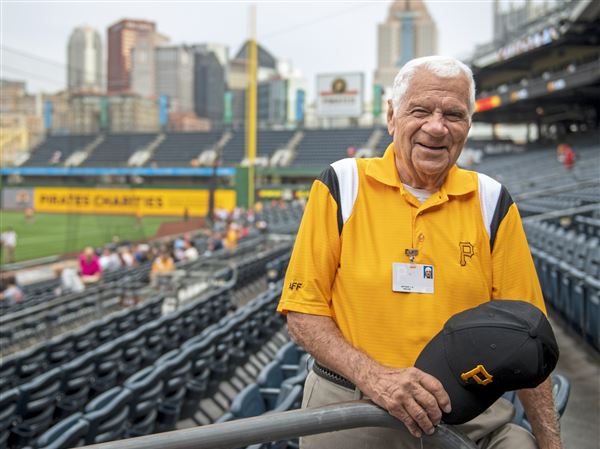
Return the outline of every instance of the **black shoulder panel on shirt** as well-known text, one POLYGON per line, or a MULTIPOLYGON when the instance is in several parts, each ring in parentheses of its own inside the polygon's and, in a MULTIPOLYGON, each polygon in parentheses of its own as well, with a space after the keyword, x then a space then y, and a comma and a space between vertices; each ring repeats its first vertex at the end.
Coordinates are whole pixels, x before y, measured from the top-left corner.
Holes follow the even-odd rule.
POLYGON ((337 205, 337 210, 338 230, 341 235, 343 224, 343 222, 341 206, 340 191, 338 179, 335 171, 332 166, 330 166, 324 170, 320 174, 317 179, 323 183, 328 187, 330 193, 335 201, 337 205))
POLYGON ((490 230, 490 248, 493 252, 494 244, 495 240, 498 229, 501 223, 508 212, 510 207, 513 203, 513 200, 507 189, 503 185, 502 187, 499 196, 491 223, 490 230))

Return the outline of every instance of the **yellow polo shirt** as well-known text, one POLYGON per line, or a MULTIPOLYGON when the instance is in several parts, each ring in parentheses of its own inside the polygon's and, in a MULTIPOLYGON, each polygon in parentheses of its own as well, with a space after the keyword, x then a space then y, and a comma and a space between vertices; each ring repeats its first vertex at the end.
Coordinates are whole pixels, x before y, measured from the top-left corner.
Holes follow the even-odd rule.
POLYGON ((393 148, 391 144, 381 158, 351 159, 332 164, 313 184, 286 275, 278 311, 284 313, 291 311, 331 317, 349 342, 382 364, 395 367, 411 367, 424 345, 440 330, 447 319, 454 314, 493 299, 517 299, 529 301, 545 312, 542 294, 516 205, 501 185, 483 175, 453 167, 441 188, 422 204, 403 187, 395 166, 393 148), (414 263, 434 266, 434 294, 393 292, 392 287, 392 263, 409 263, 404 251, 409 248, 419 249, 414 263), (490 186, 495 193, 489 201, 481 184, 490 186))

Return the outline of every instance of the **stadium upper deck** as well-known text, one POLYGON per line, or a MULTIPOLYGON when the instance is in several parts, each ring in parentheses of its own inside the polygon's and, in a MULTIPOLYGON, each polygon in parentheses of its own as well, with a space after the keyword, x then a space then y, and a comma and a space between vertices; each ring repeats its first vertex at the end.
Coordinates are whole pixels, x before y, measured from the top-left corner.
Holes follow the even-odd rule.
POLYGON ((564 8, 525 27, 519 34, 510 36, 507 41, 493 43, 479 49, 470 62, 473 69, 478 91, 476 121, 495 123, 538 123, 542 125, 555 125, 561 127, 564 135, 574 124, 576 130, 597 129, 600 122, 600 2, 593 0, 584 0, 565 4, 564 8))

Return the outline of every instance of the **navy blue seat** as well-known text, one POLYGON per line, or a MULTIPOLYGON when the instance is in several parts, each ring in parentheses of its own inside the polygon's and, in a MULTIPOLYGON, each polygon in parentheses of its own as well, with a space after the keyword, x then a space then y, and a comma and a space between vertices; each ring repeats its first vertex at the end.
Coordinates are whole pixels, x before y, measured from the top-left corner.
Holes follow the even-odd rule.
POLYGON ((17 425, 19 421, 18 408, 20 394, 18 389, 12 389, 0 393, 0 449, 7 449, 8 441, 10 435, 10 431, 13 426, 17 425))
POLYGON ((143 355, 143 364, 146 365, 154 363, 164 352, 166 329, 158 320, 152 320, 140 328, 140 330, 145 336, 145 341, 144 345, 145 349, 143 355))
POLYGON ((119 387, 115 387, 105 392, 89 402, 85 408, 84 418, 89 424, 88 433, 85 438, 86 444, 93 444, 120 439, 125 436, 128 424, 130 410, 129 406, 132 394, 130 390, 119 387))
POLYGON ((67 362, 73 358, 73 334, 65 334, 50 340, 46 345, 47 362, 49 367, 55 367, 67 362))
POLYGON ((10 389, 10 388, 18 385, 18 378, 17 374, 18 366, 18 359, 12 358, 10 359, 4 359, 0 365, 0 392, 10 389))
POLYGON ((138 330, 133 330, 118 338, 115 342, 115 344, 122 348, 122 357, 120 365, 119 379, 118 382, 120 382, 137 372, 143 367, 145 344, 146 339, 144 333, 138 330))
POLYGON ((82 419, 83 414, 78 412, 59 422, 46 431, 39 437, 34 445, 34 449, 68 449, 74 447, 85 445, 85 438, 88 433, 89 424, 86 420, 82 419))
POLYGON ((168 374, 167 365, 156 367, 150 366, 138 372, 126 380, 123 387, 132 391, 130 409, 130 426, 127 433, 129 437, 141 436, 150 434, 154 432, 160 402, 162 401, 164 388, 164 378, 168 374))
POLYGON ((18 425, 12 428, 12 434, 10 439, 14 445, 25 446, 31 442, 47 429, 48 429, 53 421, 53 417, 61 385, 62 373, 58 368, 55 368, 18 387, 20 394, 20 398, 17 410, 20 421, 18 425))
POLYGON ((572 256, 570 262, 562 261, 560 264, 562 274, 559 292, 559 303, 564 304, 567 319, 573 328, 579 333, 583 328, 585 304, 583 295, 577 295, 575 291, 575 285, 582 284, 585 278, 585 269, 586 257, 590 247, 589 247, 586 236, 582 234, 576 237, 572 256))
POLYGON ((200 400, 208 396, 209 392, 210 368, 214 355, 215 349, 213 345, 200 342, 193 346, 189 346, 189 350, 192 355, 192 364, 186 387, 186 392, 181 411, 181 417, 186 418, 190 417, 197 411, 200 400))
MULTIPOLYGON (((559 420, 567 406, 570 393, 570 383, 567 378, 562 375, 554 373, 551 378, 552 380, 552 389, 557 415, 559 420)), ((515 392, 511 391, 504 394, 503 397, 512 402, 515 408, 515 415, 512 422, 532 432, 531 424, 529 422, 525 414, 523 406, 515 392)))
POLYGON ((586 337, 596 349, 600 350, 600 245, 590 242, 590 251, 586 260, 586 275, 583 286, 585 298, 585 316, 584 329, 586 337))
POLYGON ((166 370, 169 374, 164 387, 164 398, 159 407, 159 411, 157 421, 157 431, 161 432, 174 429, 176 423, 179 418, 183 401, 186 391, 187 382, 190 375, 192 364, 192 352, 189 347, 180 351, 175 349, 164 355, 156 361, 155 366, 166 366, 166 370))
POLYGON ((20 384, 27 382, 35 378, 46 370, 47 366, 47 354, 45 345, 43 344, 19 353, 18 357, 17 374, 18 378, 17 382, 20 384))
POLYGON ((96 365, 94 381, 92 384, 92 395, 94 396, 108 390, 116 385, 121 369, 123 354, 123 348, 113 341, 102 345, 93 352, 96 354, 96 365))
POLYGON ((78 410, 82 410, 90 395, 91 385, 94 378, 97 354, 93 351, 82 355, 60 367, 62 374, 61 388, 57 403, 57 407, 55 417, 59 419, 63 418, 78 410))

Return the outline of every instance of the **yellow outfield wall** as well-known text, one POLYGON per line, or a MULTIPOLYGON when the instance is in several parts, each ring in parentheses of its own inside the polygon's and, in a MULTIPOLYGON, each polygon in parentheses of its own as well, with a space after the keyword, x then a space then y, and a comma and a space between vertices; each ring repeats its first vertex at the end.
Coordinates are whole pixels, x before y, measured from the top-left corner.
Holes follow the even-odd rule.
MULTIPOLYGON (((188 216, 206 216, 208 211, 209 197, 209 190, 175 189, 111 189, 34 187, 34 207, 37 212, 72 213, 92 213, 152 215, 166 215, 175 216, 185 214, 186 208, 188 216)), ((236 204, 236 191, 221 189, 215 191, 215 208, 232 211, 236 204)))

